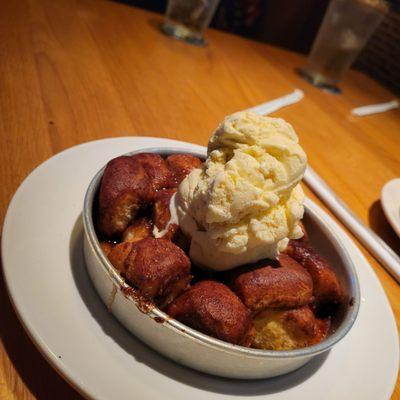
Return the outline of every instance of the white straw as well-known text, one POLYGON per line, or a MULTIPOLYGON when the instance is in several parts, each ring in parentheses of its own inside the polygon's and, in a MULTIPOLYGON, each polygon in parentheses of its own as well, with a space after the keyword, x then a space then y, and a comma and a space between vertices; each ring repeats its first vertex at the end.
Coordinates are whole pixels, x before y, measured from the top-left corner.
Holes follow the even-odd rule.
POLYGON ((394 100, 389 102, 370 105, 360 107, 352 109, 351 113, 356 116, 365 116, 377 113, 380 113, 395 109, 399 107, 399 102, 396 100, 394 100))
POLYGON ((295 103, 300 101, 304 96, 304 92, 296 88, 291 94, 280 97, 268 102, 262 103, 244 111, 250 111, 262 115, 269 114, 281 108, 295 103))

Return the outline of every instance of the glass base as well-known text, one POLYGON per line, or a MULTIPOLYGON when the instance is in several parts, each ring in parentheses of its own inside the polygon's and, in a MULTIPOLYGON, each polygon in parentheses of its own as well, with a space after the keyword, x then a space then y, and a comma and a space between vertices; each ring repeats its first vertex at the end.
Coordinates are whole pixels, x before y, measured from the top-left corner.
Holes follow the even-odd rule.
POLYGON ((322 89, 334 94, 339 94, 342 92, 340 88, 334 85, 328 84, 319 79, 314 75, 309 73, 307 70, 303 69, 298 69, 297 71, 302 78, 303 78, 314 86, 322 89))
POLYGON ((204 38, 200 37, 196 35, 191 31, 187 28, 181 25, 174 24, 166 22, 161 25, 161 31, 167 35, 194 45, 204 47, 208 44, 207 43, 204 38))

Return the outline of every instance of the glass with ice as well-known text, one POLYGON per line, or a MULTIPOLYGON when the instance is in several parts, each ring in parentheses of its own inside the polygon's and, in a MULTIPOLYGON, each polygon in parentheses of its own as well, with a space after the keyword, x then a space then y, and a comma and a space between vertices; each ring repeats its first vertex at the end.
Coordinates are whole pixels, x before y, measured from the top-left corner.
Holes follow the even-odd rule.
POLYGON ((332 0, 329 6, 322 23, 305 66, 301 71, 302 75, 312 83, 317 86, 334 89, 338 90, 336 86, 362 49, 383 18, 388 9, 387 4, 382 0, 332 0))
POLYGON ((165 22, 162 26, 162 30, 169 35, 188 42, 194 44, 204 45, 204 32, 209 25, 217 7, 219 0, 169 0, 167 9, 165 22))

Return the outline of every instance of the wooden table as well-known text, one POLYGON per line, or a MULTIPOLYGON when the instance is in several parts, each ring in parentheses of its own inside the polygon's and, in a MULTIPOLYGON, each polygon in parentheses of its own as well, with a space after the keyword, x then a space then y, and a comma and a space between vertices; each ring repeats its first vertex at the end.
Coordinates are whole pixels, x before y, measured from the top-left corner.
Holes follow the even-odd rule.
MULTIPOLYGON (((385 182, 399 175, 400 167, 400 112, 396 111, 363 118, 352 117, 349 112, 352 107, 392 99, 393 95, 365 75, 355 72, 350 72, 342 86, 344 94, 336 96, 314 88, 298 77, 293 70, 304 63, 303 56, 217 31, 209 31, 209 46, 205 48, 194 47, 167 37, 159 32, 160 16, 116 3, 91 0, 16 0, 1 2, 0 11, 0 180, 2 188, 0 196, 0 221, 3 222, 8 203, 20 183, 35 167, 54 154, 79 143, 102 138, 129 135, 141 135, 173 138, 205 145, 211 132, 225 115, 290 92, 297 87, 306 92, 304 101, 276 113, 293 124, 308 155, 310 163, 359 216, 399 252, 400 242, 385 220, 379 203, 380 189, 385 182)), ((17 319, 1 281, 0 294, 0 399, 77 399, 81 397, 53 371, 32 344, 17 319)), ((400 320, 400 287, 382 267, 360 246, 378 275, 392 305, 398 324, 400 320)), ((392 398, 400 398, 399 381, 392 398)))

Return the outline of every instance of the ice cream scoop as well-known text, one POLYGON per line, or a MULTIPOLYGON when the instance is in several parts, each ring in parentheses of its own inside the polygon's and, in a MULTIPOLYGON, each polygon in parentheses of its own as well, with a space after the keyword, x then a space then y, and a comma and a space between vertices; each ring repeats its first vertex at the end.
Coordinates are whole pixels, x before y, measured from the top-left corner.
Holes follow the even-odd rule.
POLYGON ((208 147, 208 156, 202 168, 193 170, 180 184, 176 198, 178 218, 181 228, 191 239, 190 256, 194 262, 204 267, 216 270, 225 270, 266 258, 275 258, 286 246, 289 239, 297 239, 303 235, 299 222, 303 215, 304 194, 299 184, 306 168, 307 158, 291 125, 282 119, 265 117, 249 112, 240 112, 226 117, 211 137, 208 147))

